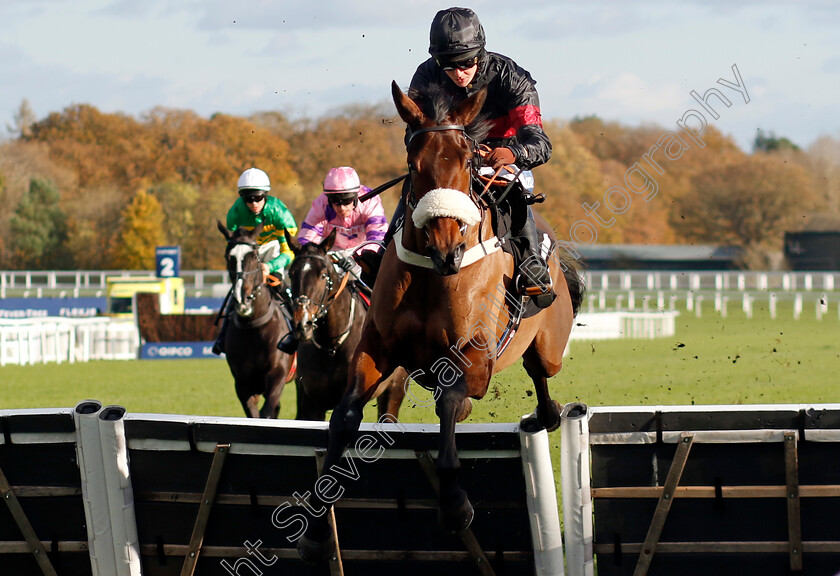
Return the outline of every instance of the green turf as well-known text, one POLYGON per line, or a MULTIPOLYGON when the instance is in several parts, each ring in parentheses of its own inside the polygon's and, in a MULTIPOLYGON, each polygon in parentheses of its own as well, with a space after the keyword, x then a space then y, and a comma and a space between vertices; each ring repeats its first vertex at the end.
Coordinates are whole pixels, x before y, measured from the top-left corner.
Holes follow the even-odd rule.
MULTIPOLYGON (((580 401, 592 406, 607 405, 806 403, 840 402, 836 377, 840 372, 840 321, 831 315, 819 321, 806 314, 795 322, 790 311, 780 307, 778 319, 770 319, 765 310, 757 310, 753 320, 732 311, 727 319, 708 311, 702 319, 684 311, 678 319, 676 336, 649 340, 573 341, 562 372, 551 380, 552 394, 559 402, 580 401)), ((233 382, 224 360, 187 360, 102 361, 62 365, 6 366, 0 369, 0 408, 72 407, 81 399, 94 398, 108 404, 121 404, 131 412, 146 412, 233 416, 244 414, 233 392, 233 382)), ((519 363, 494 378, 485 399, 475 402, 469 422, 514 421, 534 408, 533 388, 519 363)), ((415 386, 411 387, 421 405, 405 404, 399 419, 406 422, 435 421, 433 410, 428 404, 429 395, 415 386)), ((289 385, 284 393, 280 417, 294 418, 294 385, 289 385)), ((366 420, 372 420, 375 410, 372 404, 366 414, 366 420)))

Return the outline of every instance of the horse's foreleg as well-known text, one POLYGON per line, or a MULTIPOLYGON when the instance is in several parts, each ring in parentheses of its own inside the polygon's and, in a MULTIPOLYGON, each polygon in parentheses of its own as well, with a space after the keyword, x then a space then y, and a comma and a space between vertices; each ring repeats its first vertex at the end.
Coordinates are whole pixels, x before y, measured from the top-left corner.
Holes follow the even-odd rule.
POLYGON ((384 384, 385 388, 377 399, 378 413, 381 422, 384 415, 389 415, 396 419, 399 415, 399 411, 406 394, 406 386, 408 378, 408 374, 404 368, 400 367, 394 371, 384 384))
POLYGON ((277 418, 279 414, 281 397, 285 384, 286 370, 275 370, 266 375, 265 384, 264 402, 259 414, 263 418, 277 418))
POLYGON ((259 395, 254 395, 245 397, 240 396, 239 399, 247 417, 254 418, 259 418, 260 414, 258 406, 259 404, 259 395))
POLYGON ((439 501, 439 518, 444 528, 452 533, 460 533, 470 525, 474 512, 466 492, 459 486, 458 479, 460 464, 457 453, 455 434, 455 424, 468 407, 466 379, 462 375, 451 386, 438 386, 439 395, 436 404, 436 412, 440 420, 439 454, 436 463, 440 486, 439 501))
MULTIPOLYGON (((560 424, 561 405, 551 398, 548 387, 548 371, 533 344, 523 356, 523 366, 534 383, 537 400, 536 418, 540 426, 550 432, 556 430, 560 424)), ((559 371, 562 361, 558 361, 555 372, 559 371)), ((525 421, 522 426, 529 426, 531 422, 525 421)))

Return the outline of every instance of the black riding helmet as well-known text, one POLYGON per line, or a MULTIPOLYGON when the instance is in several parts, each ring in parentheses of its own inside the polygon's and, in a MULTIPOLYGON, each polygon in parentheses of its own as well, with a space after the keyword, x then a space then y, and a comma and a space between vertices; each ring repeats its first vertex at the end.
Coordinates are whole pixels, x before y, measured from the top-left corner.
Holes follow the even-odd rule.
POLYGON ((485 45, 485 33, 477 15, 471 9, 453 7, 437 13, 431 24, 429 52, 440 66, 464 63, 479 56, 485 45))

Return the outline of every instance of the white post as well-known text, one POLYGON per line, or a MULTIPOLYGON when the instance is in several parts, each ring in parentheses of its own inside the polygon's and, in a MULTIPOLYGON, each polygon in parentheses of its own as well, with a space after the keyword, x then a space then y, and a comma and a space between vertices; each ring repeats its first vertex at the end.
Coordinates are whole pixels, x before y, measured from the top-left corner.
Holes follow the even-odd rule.
POLYGON ((721 292, 717 291, 715 292, 714 301, 715 311, 717 312, 721 312, 722 306, 723 297, 721 292))
POLYGON ((813 287, 813 279, 812 275, 809 273, 804 275, 804 289, 807 291, 811 291, 813 287))
POLYGON ((790 291, 791 289, 791 278, 790 274, 786 273, 784 273, 782 279, 782 286, 784 291, 790 291))
POLYGON ((745 276, 742 272, 737 275, 737 280, 738 290, 742 292, 745 291, 746 287, 745 276))
POLYGON ((628 309, 630 310, 634 310, 635 308, 635 294, 632 290, 628 292, 628 309))
POLYGON ((686 311, 693 311, 694 309, 694 299, 693 294, 690 290, 686 296, 686 311))
POLYGON ((561 474, 562 496, 566 551, 566 562, 569 576, 592 576, 594 572, 593 546, 592 506, 590 485, 588 409, 585 404, 571 403, 565 406, 562 412, 560 437, 561 445, 561 474))
POLYGON ((723 289, 723 275, 719 273, 715 275, 715 288, 718 292, 719 291, 723 289))
POLYGON ((803 306, 802 296, 801 293, 796 293, 794 301, 794 310, 793 314, 795 319, 799 319, 801 315, 803 306))
POLYGON ((833 291, 835 286, 834 277, 833 273, 826 273, 824 277, 824 290, 829 291, 833 291))
POLYGON ((598 307, 601 311, 606 309, 606 292, 602 290, 602 291, 599 292, 598 299, 598 307))
POLYGON ((664 293, 661 289, 657 293, 657 307, 660 311, 665 309, 665 304, 664 293))
POLYGON ((671 274, 670 277, 670 289, 674 291, 678 289, 678 278, 676 274, 671 274))
POLYGON ((650 273, 647 276, 647 289, 650 290, 654 290, 655 288, 655 279, 654 274, 650 273))
POLYGON ((696 306, 695 313, 697 318, 703 317, 702 316, 702 305, 703 297, 702 295, 698 295, 696 299, 696 306))
POLYGON ((98 415, 104 472, 109 504, 114 553, 116 561, 116 576, 140 576, 141 572, 138 536, 134 508, 134 499, 128 460, 127 441, 125 435, 124 420, 125 408, 118 406, 109 406, 102 409, 98 415))
POLYGON ((777 299, 775 293, 769 293, 769 310, 771 319, 775 319, 777 316, 777 299))
POLYGON ((677 295, 671 295, 669 298, 669 310, 673 311, 676 310, 676 302, 678 298, 677 295))
POLYGON ((624 295, 620 294, 616 296, 616 302, 615 306, 616 310, 621 310, 623 305, 624 295))
POLYGON ((765 273, 761 273, 758 277, 758 284, 757 289, 760 290, 767 290, 768 288, 768 275, 765 273))
POLYGON ((81 480, 83 503, 85 514, 88 539, 89 554, 93 576, 106 576, 117 573, 116 561, 111 529, 111 521, 103 465, 103 455, 101 445, 98 415, 103 405, 95 400, 86 400, 77 404, 74 413, 76 432, 76 449, 81 480))
POLYGON ((535 566, 535 575, 540 576, 564 575, 564 559, 555 483, 551 462, 548 435, 545 429, 530 431, 520 429, 520 449, 526 488, 526 501, 530 519, 535 566))
POLYGON ((721 309, 720 311, 722 318, 726 318, 728 313, 727 309, 728 305, 728 302, 729 298, 727 297, 723 297, 721 303, 721 309))

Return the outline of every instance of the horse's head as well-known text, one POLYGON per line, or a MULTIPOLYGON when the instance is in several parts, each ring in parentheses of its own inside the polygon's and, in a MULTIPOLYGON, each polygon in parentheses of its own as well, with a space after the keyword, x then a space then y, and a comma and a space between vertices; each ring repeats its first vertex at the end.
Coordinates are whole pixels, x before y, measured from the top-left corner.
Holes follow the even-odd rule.
POLYGON ((429 109, 425 113, 416 102, 403 93, 396 83, 392 83, 392 93, 399 115, 406 123, 410 131, 407 149, 409 171, 413 191, 407 202, 412 211, 412 222, 417 230, 425 231, 425 250, 432 260, 436 273, 451 276, 459 271, 467 240, 478 236, 477 224, 481 221, 480 208, 470 195, 472 161, 477 152, 476 140, 467 134, 467 128, 477 117, 487 95, 483 89, 450 110, 444 97, 437 94, 430 95, 425 103, 429 109))
POLYGON ((320 243, 311 242, 301 246, 296 240, 287 234, 287 240, 296 258, 288 270, 289 284, 292 301, 292 312, 293 334, 298 341, 303 342, 312 339, 318 320, 326 314, 335 282, 332 269, 332 265, 328 252, 333 247, 336 236, 335 229, 320 243))
POLYGON ((238 315, 245 317, 253 315, 253 302, 262 290, 264 279, 259 253, 259 247, 256 241, 264 225, 259 224, 251 231, 241 227, 234 232, 229 232, 221 222, 217 222, 219 229, 228 241, 225 254, 230 281, 233 285, 232 295, 235 302, 235 310, 238 315))

